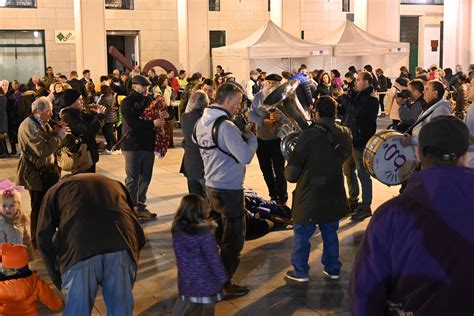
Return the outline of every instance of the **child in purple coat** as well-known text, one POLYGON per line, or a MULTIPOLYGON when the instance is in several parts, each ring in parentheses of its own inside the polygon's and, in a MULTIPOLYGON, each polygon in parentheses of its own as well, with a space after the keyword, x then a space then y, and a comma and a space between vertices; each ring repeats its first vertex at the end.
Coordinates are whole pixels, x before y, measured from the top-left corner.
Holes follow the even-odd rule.
POLYGON ((204 199, 195 193, 183 197, 174 219, 172 227, 172 237, 178 271, 178 283, 179 297, 174 307, 173 314, 175 316, 187 313, 194 315, 214 315, 215 303, 222 300, 224 284, 229 281, 220 258, 214 235, 215 224, 206 220, 208 213, 204 199))

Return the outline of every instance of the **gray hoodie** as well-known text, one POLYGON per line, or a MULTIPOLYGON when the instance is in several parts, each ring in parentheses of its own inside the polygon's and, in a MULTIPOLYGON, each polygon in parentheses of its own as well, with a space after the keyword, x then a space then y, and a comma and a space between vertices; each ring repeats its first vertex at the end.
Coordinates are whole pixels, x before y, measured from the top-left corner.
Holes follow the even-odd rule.
POLYGON ((441 116, 451 115, 451 103, 444 98, 439 101, 420 114, 417 121, 424 120, 414 128, 412 132, 412 145, 418 145, 418 136, 420 132, 422 127, 433 119, 434 117, 441 116))
MULTIPOLYGON (((251 133, 245 134, 247 141, 242 138, 242 134, 235 124, 226 119, 219 127, 217 134, 217 138, 219 146, 222 150, 233 155, 237 159, 238 164, 233 158, 217 149, 200 149, 201 156, 203 160, 205 176, 206 186, 216 189, 237 190, 243 189, 243 184, 245 173, 245 165, 250 163, 257 149, 257 140, 255 135, 251 133)), ((212 106, 205 109, 201 118, 196 122, 196 137, 198 145, 204 147, 210 147, 214 145, 212 138, 212 128, 215 121, 218 117, 227 115, 229 118, 230 114, 222 108, 212 106)))

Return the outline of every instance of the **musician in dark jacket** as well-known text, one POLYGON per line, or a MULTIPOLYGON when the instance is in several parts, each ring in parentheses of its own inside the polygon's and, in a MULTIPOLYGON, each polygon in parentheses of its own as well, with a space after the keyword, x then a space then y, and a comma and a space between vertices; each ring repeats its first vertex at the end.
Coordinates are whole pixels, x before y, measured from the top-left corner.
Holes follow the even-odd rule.
POLYGON ((77 174, 63 179, 47 192, 42 205, 38 222, 37 237, 39 249, 51 278, 58 289, 62 289, 65 299, 64 315, 90 315, 99 283, 103 290, 108 313, 112 315, 131 315, 133 306, 132 286, 135 280, 140 249, 145 245, 145 236, 133 211, 133 204, 124 186, 119 182, 97 174, 77 174))
POLYGON ((181 171, 187 178, 188 188, 189 193, 194 193, 206 197, 205 191, 204 168, 198 145, 192 140, 192 136, 196 122, 201 118, 204 108, 209 105, 209 100, 207 94, 202 90, 196 90, 191 96, 188 102, 186 110, 181 117, 181 126, 183 131, 184 141, 184 153, 181 171))
POLYGON ((122 115, 123 125, 123 140, 121 147, 125 160, 126 177, 125 181, 125 185, 131 196, 134 206, 139 218, 143 220, 146 219, 156 218, 156 214, 149 211, 146 207, 146 194, 151 180, 155 156, 154 152, 156 136, 155 127, 160 127, 165 121, 161 119, 149 120, 145 120, 141 117, 144 111, 150 104, 151 100, 147 95, 148 88, 151 84, 147 78, 141 75, 136 75, 131 79, 132 87, 132 92, 122 102, 120 109, 122 115))
MULTIPOLYGON (((362 189, 362 203, 355 209, 355 213, 351 218, 354 220, 362 220, 367 217, 371 216, 372 190, 372 181, 368 172, 363 163, 363 151, 370 138, 375 134, 377 125, 376 123, 379 106, 379 100, 373 95, 374 89, 372 85, 373 79, 372 75, 366 71, 358 73, 355 86, 357 92, 353 97, 350 104, 350 113, 347 118, 346 126, 350 127, 353 138, 353 158, 357 171, 357 175, 361 183, 362 189)), ((354 192, 353 198, 357 198, 359 194, 359 190, 357 181, 351 181, 353 187, 348 190, 354 192)), ((349 173, 345 171, 346 176, 349 173)))
POLYGON ((286 277, 297 282, 308 282, 308 258, 310 251, 310 245, 309 241, 318 226, 321 231, 324 248, 322 258, 324 273, 332 279, 337 279, 340 273, 339 250, 337 231, 339 226, 339 220, 349 213, 342 171, 342 164, 352 153, 351 134, 350 129, 335 124, 337 103, 331 97, 323 96, 315 103, 317 120, 312 126, 301 133, 285 171, 285 175, 289 182, 297 183, 293 198, 294 246, 292 257, 293 271, 288 271, 286 277))
POLYGON ((73 144, 72 138, 79 138, 80 141, 87 144, 87 150, 90 152, 93 163, 90 169, 81 172, 96 172, 96 164, 99 160, 98 147, 96 140, 96 136, 104 122, 104 111, 103 107, 99 107, 95 108, 91 107, 89 111, 85 111, 82 96, 77 90, 69 89, 64 92, 64 104, 66 107, 60 113, 61 120, 67 123, 72 135, 66 136, 65 144, 73 144))

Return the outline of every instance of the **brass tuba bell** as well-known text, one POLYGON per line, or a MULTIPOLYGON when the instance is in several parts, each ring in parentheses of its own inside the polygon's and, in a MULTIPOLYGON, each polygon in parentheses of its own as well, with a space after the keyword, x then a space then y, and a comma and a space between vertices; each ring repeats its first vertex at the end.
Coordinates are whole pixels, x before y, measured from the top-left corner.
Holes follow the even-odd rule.
POLYGON ((267 111, 273 110, 276 108, 280 110, 288 119, 291 123, 291 125, 283 125, 278 132, 281 137, 280 149, 285 159, 289 160, 296 144, 300 132, 310 126, 308 122, 310 119, 301 105, 298 100, 295 92, 300 82, 299 80, 290 80, 274 90, 271 94, 266 97, 263 103, 262 108, 267 111))

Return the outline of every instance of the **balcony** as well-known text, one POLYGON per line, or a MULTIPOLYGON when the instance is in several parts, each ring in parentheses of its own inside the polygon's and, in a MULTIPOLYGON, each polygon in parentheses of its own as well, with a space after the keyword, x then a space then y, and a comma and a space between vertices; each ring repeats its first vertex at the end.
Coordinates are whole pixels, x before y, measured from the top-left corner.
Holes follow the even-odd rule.
POLYGON ((444 5, 444 0, 401 0, 400 4, 401 3, 403 5, 444 5))
POLYGON ((134 8, 134 1, 132 0, 105 0, 105 8, 108 9, 114 9, 133 10, 134 8))
POLYGON ((0 8, 35 8, 37 7, 36 0, 0 0, 0 8))

